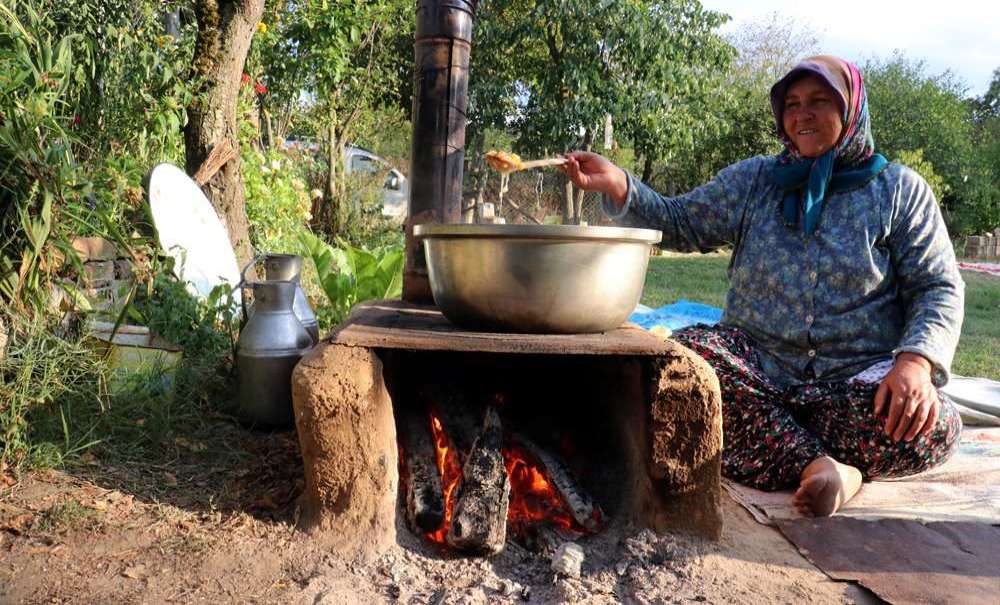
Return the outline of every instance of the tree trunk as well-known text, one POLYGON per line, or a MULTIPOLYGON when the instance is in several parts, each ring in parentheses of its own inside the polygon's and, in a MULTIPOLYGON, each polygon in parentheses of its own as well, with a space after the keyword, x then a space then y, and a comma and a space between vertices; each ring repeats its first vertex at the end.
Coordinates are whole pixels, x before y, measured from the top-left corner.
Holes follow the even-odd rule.
POLYGON ((582 224, 583 218, 582 212, 584 199, 586 191, 582 189, 578 189, 576 192, 576 196, 574 202, 574 214, 575 224, 582 224))
POLYGON ((261 109, 264 126, 265 148, 273 148, 275 143, 273 129, 272 118, 268 110, 267 110, 262 103, 261 109))
POLYGON ((614 144, 613 131, 613 120, 611 114, 605 114, 604 125, 603 146, 605 153, 611 152, 614 144))
POLYGON ((405 432, 404 437, 406 445, 403 449, 406 473, 406 517, 411 529, 417 533, 437 531, 445 520, 445 503, 441 478, 435 465, 435 446, 427 411, 421 407, 413 406, 417 408, 402 411, 405 432))
POLYGON ((336 111, 331 109, 330 121, 328 128, 327 146, 328 154, 328 176, 324 210, 320 215, 322 221, 321 229, 332 236, 338 234, 342 226, 339 220, 339 212, 340 198, 338 188, 338 173, 341 157, 338 151, 340 147, 336 130, 336 111))
POLYGON ((354 116, 349 116, 344 123, 338 123, 338 111, 332 106, 329 112, 326 139, 326 144, 328 155, 328 175, 325 195, 314 212, 313 228, 333 238, 342 232, 347 225, 350 217, 350 204, 346 201, 347 193, 346 168, 344 163, 345 151, 348 128, 354 116))
POLYGON ((566 176, 565 183, 565 187, 563 203, 563 210, 562 223, 565 225, 575 224, 575 217, 574 213, 575 209, 574 196, 574 187, 572 181, 566 176))
MULTIPOLYGON (((581 224, 583 219, 582 214, 582 207, 586 190, 580 189, 576 191, 576 198, 570 197, 570 202, 573 207, 572 212, 573 220, 573 224, 581 224)), ((593 135, 593 129, 587 129, 584 134, 583 146, 586 151, 592 151, 593 135)))
POLYGON ((604 513, 590 495, 584 491, 572 472, 559 457, 540 447, 523 435, 514 434, 514 440, 523 447, 544 467, 546 476, 550 484, 558 491, 576 522, 590 531, 595 532, 599 529, 604 517, 604 513))
MULTIPOLYGON (((185 128, 186 168, 189 174, 195 174, 215 146, 228 139, 235 149, 239 149, 237 106, 241 77, 251 39, 263 11, 264 0, 196 0, 195 11, 199 27, 192 69, 193 78, 201 84, 188 110, 188 123, 185 128)), ((203 189, 225 225, 240 264, 244 264, 252 258, 239 158, 227 163, 203 189)))
POLYGON ((485 555, 497 554, 503 549, 506 538, 506 522, 509 502, 510 482, 502 458, 503 429, 499 415, 494 407, 488 407, 481 429, 463 466, 462 480, 454 510, 454 516, 446 537, 448 544, 464 552, 485 555))
POLYGON ((644 158, 643 165, 641 181, 648 183, 652 173, 653 163, 652 156, 646 155, 644 158))

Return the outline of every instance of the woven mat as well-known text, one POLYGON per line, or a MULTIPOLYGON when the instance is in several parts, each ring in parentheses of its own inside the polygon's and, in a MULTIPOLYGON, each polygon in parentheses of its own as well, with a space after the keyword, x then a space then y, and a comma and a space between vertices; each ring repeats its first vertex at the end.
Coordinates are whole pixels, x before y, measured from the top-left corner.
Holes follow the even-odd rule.
MULTIPOLYGON (((946 463, 925 473, 905 478, 865 483, 859 493, 838 512, 837 516, 866 520, 891 519, 908 519, 926 522, 967 522, 1000 525, 1000 429, 973 429, 965 428, 958 452, 946 463)), ((724 479, 723 486, 731 497, 747 509, 759 523, 774 525, 776 521, 803 518, 790 503, 793 490, 774 492, 764 492, 724 479)))

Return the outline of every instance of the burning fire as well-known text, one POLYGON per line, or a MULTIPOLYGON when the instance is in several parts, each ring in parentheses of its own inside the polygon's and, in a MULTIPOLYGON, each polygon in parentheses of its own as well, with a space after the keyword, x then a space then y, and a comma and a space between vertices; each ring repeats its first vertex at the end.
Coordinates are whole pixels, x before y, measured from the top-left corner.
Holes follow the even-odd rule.
POLYGON ((457 488, 462 478, 462 469, 456 452, 443 428, 440 419, 433 410, 430 414, 430 422, 434 441, 436 464, 441 479, 445 504, 444 520, 439 530, 425 533, 425 537, 434 543, 445 544, 447 531, 450 527, 457 496, 457 488))
POLYGON ((520 447, 512 445, 504 448, 502 452, 511 486, 510 501, 508 511, 508 526, 514 534, 523 536, 531 527, 544 523, 581 534, 589 532, 573 518, 562 498, 545 475, 540 465, 520 447))
MULTIPOLYGON (((513 534, 523 538, 530 535, 542 525, 580 535, 593 533, 575 520, 562 497, 546 475, 544 467, 519 445, 510 444, 502 449, 504 464, 510 483, 510 493, 507 519, 508 529, 513 534)), ((446 544, 446 536, 451 525, 454 510, 458 496, 458 488, 462 480, 462 469, 456 449, 448 436, 436 411, 431 410, 429 420, 434 442, 436 466, 442 483, 445 507, 443 524, 435 531, 424 533, 426 539, 439 544, 446 544)))

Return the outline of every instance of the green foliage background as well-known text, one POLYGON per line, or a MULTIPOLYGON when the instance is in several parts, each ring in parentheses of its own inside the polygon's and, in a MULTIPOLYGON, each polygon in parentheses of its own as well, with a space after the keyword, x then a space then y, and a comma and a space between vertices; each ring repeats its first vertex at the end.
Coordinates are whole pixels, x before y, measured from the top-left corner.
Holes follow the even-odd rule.
MULTIPOLYGON (((145 202, 143 178, 157 162, 184 163, 183 129, 198 86, 191 76, 196 29, 191 0, 0 0, 0 316, 11 335, 0 369, 0 425, 4 442, 0 471, 45 458, 58 464, 88 449, 128 444, 133 454, 150 451, 180 423, 196 422, 206 410, 228 413, 232 383, 233 319, 224 298, 198 302, 174 278, 156 245, 145 202), (80 264, 70 247, 75 236, 104 236, 124 250, 136 270, 138 285, 125 319, 148 324, 186 348, 175 397, 167 398, 141 376, 117 393, 107 388, 108 363, 88 349, 86 327, 70 323, 52 293, 61 289, 76 297, 80 264)), ((608 155, 665 193, 679 193, 704 182, 729 163, 779 150, 768 100, 768 87, 801 57, 820 52, 813 34, 776 14, 724 37, 719 29, 729 18, 695 1, 481 0, 478 8, 469 84, 468 176, 491 145, 528 155, 549 154, 586 146, 608 155)), ((409 163, 414 19, 413 2, 401 0, 268 1, 245 65, 239 105, 240 155, 251 241, 258 252, 291 252, 309 256, 303 283, 325 328, 344 318, 352 306, 366 298, 398 295, 402 265, 402 226, 380 215, 381 178, 351 178, 340 160, 345 144, 364 145, 405 173, 409 163), (308 144, 294 151, 285 144, 291 136, 308 144)), ((899 53, 862 64, 869 92, 875 138, 880 152, 921 172, 937 194, 954 237, 1000 227, 1000 67, 985 95, 972 96, 952 73, 933 74, 922 61, 899 53)), ((987 315, 997 309, 991 295, 969 299, 987 315)), ((558 194, 561 176, 544 181, 558 194)))

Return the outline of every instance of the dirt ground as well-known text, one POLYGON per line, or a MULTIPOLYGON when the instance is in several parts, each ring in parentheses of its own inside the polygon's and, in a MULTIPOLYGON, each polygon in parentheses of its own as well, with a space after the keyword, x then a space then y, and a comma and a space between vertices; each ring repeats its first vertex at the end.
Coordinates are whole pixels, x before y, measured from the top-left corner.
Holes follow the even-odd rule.
POLYGON ((0 488, 0 603, 296 603, 313 604, 396 603, 445 605, 495 603, 779 603, 871 603, 879 600, 852 584, 832 581, 803 558, 776 530, 755 523, 738 505, 725 498, 726 525, 721 543, 712 544, 615 526, 581 543, 587 553, 580 579, 554 576, 548 558, 511 545, 491 560, 452 557, 409 533, 400 522, 397 545, 374 561, 347 561, 320 548, 317 540, 296 528, 296 500, 301 488, 301 462, 293 433, 257 436, 237 466, 212 466, 212 457, 202 444, 185 440, 175 443, 179 455, 168 464, 110 464, 88 455, 80 465, 67 470, 33 472, 0 488))

